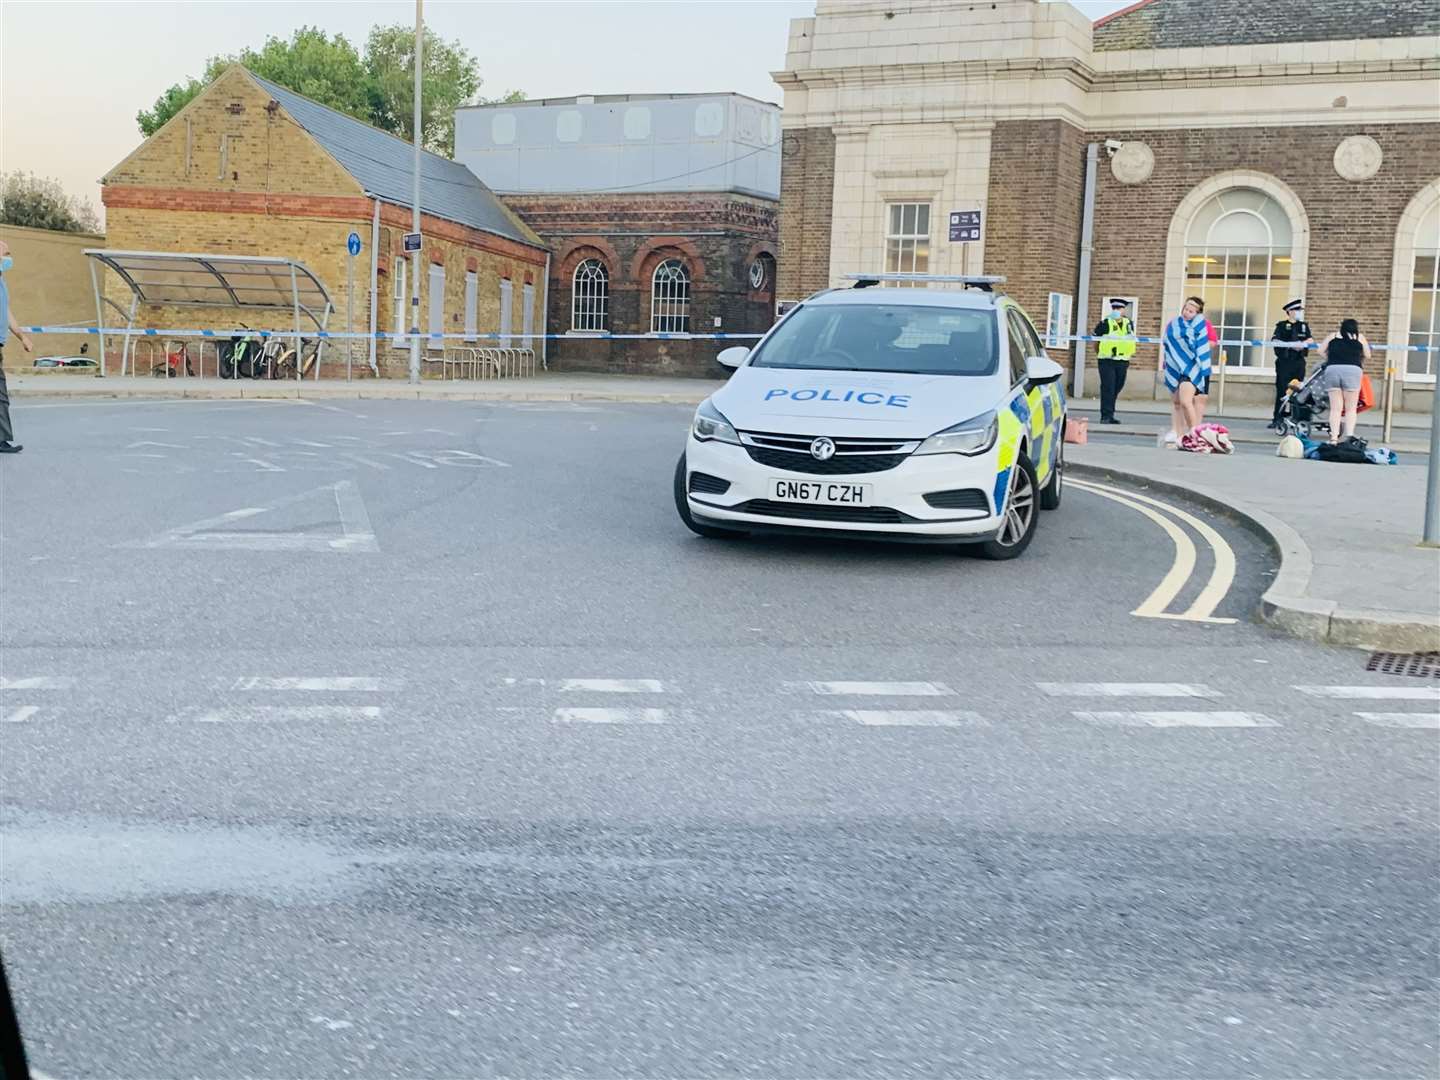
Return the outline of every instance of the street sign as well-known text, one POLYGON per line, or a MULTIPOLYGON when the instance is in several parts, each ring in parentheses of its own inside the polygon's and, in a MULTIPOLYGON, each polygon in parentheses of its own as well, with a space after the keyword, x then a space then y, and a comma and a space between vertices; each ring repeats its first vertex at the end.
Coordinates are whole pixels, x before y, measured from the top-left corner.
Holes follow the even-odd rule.
POLYGON ((982 213, 979 209, 967 211, 951 211, 949 217, 949 241, 954 242, 961 242, 980 241, 982 230, 981 219, 982 213))
POLYGON ((408 254, 421 251, 422 247, 422 237, 419 232, 403 233, 403 251, 408 254))
POLYGON ((362 249, 361 239, 358 233, 352 231, 348 236, 347 241, 347 250, 350 256, 354 257, 359 255, 362 249))

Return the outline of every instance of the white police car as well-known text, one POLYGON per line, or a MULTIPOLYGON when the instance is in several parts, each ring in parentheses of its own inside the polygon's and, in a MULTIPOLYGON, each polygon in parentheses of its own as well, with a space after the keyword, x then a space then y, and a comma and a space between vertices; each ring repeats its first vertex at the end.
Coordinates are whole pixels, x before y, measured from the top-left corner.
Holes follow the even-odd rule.
POLYGON ((866 275, 854 287, 820 292, 789 311, 753 349, 731 348, 719 354, 720 363, 736 368, 728 383, 698 407, 674 480, 675 503, 685 525, 702 536, 719 538, 771 531, 835 534, 859 538, 977 544, 987 557, 1007 560, 1026 550, 1036 530, 1039 508, 1058 508, 1062 495, 1064 406, 1060 366, 1046 355, 1033 325, 1015 301, 992 290, 1001 278, 866 275), (873 288, 881 279, 960 284, 965 288, 873 288))

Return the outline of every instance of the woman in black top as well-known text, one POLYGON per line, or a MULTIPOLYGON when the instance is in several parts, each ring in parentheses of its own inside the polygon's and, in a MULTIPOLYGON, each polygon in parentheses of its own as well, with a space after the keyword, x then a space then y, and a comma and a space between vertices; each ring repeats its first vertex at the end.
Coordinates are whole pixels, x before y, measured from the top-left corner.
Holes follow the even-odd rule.
POLYGON ((1350 318, 1342 322, 1338 333, 1329 336, 1322 347, 1326 357, 1324 385, 1328 392, 1330 405, 1329 418, 1332 444, 1354 435, 1364 362, 1371 358, 1371 348, 1366 338, 1361 334, 1356 319, 1350 318))

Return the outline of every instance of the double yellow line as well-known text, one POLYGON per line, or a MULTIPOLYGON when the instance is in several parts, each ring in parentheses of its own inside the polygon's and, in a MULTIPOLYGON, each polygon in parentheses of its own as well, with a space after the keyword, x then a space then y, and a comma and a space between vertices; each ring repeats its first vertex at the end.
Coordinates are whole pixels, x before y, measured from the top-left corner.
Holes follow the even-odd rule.
POLYGON ((1220 534, 1210 525, 1179 508, 1151 497, 1094 482, 1067 478, 1067 485, 1127 506, 1152 520, 1171 538, 1175 548, 1174 562, 1157 587, 1132 614, 1138 617, 1226 624, 1236 623, 1234 618, 1215 617, 1214 612, 1220 606, 1234 581, 1236 566, 1234 552, 1220 534), (1209 546, 1213 553, 1213 567, 1208 581, 1187 609, 1179 614, 1168 610, 1194 574, 1197 561, 1196 547, 1189 534, 1176 524, 1176 520, 1190 526, 1209 546))

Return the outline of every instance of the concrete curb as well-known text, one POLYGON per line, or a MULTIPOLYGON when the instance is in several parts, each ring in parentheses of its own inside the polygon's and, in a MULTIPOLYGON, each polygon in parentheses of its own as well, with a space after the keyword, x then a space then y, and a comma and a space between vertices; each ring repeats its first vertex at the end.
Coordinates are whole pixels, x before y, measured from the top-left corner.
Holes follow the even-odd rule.
POLYGON ((1405 652, 1440 651, 1440 617, 1420 613, 1342 608, 1335 603, 1306 595, 1313 572, 1313 559, 1309 546, 1295 529, 1268 511, 1242 503, 1205 487, 1187 485, 1132 469, 1068 461, 1066 468, 1079 475, 1141 484, 1200 503, 1208 509, 1231 516, 1269 545, 1277 554, 1280 565, 1271 587, 1263 594, 1257 616, 1262 623, 1298 638, 1344 646, 1405 652))
MULTIPOLYGON (((1159 437, 1163 429, 1157 428, 1151 429, 1125 425, 1094 425, 1091 431, 1092 436, 1119 436, 1154 441, 1159 437)), ((1278 441, 1279 436, 1252 435, 1231 431, 1230 436, 1232 442, 1239 444, 1268 446, 1273 448, 1278 441)), ((1401 453, 1427 453, 1428 445, 1393 440, 1385 444, 1389 448, 1401 453)))
POLYGON ((407 400, 539 403, 550 402, 597 402, 651 404, 699 405, 714 389, 708 384, 701 383, 694 392, 672 392, 589 389, 546 389, 538 387, 507 387, 454 391, 425 386, 395 385, 368 381, 349 387, 298 387, 260 383, 227 387, 215 386, 172 388, 168 384, 108 387, 82 390, 27 386, 12 389, 13 399, 61 397, 77 401, 143 399, 186 400, 407 400))

